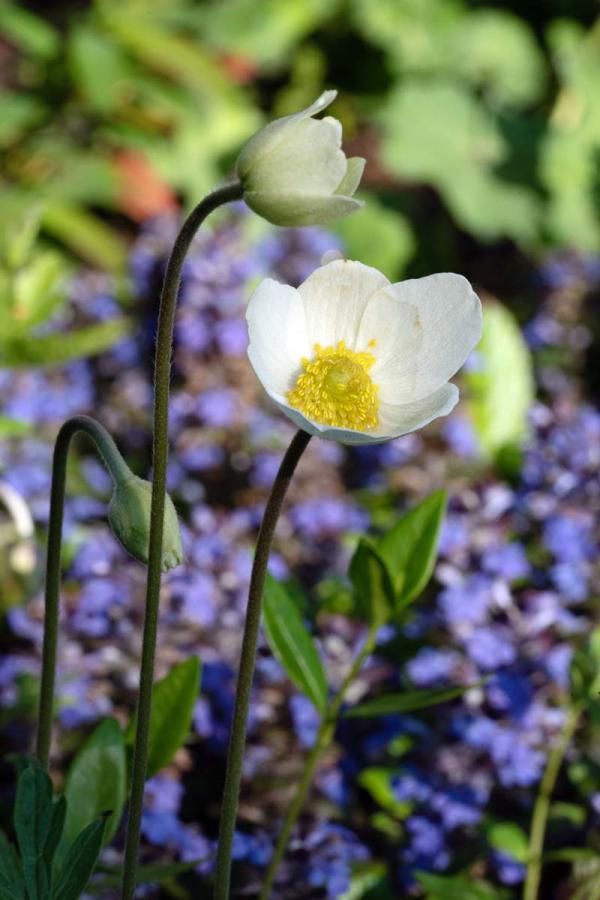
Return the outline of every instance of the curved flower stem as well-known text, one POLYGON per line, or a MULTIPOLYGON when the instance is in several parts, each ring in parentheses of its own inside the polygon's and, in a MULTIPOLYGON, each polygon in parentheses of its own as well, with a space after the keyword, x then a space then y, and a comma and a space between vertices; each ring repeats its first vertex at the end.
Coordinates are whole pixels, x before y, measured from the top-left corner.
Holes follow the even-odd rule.
POLYGON ((564 723, 555 745, 550 752, 535 803, 533 813, 529 839, 527 872, 523 893, 523 900, 537 900, 542 871, 542 856, 547 822, 551 798, 561 766, 579 721, 581 710, 580 706, 574 706, 569 709, 564 723))
POLYGON ((49 760, 54 694, 59 613, 61 549, 68 452, 72 437, 78 432, 86 433, 95 443, 114 482, 126 480, 132 474, 122 457, 111 436, 99 422, 87 416, 78 416, 65 421, 57 436, 54 448, 46 566, 44 632, 42 654, 42 666, 36 747, 36 755, 41 765, 47 769, 49 760))
POLYGON ((154 379, 153 464, 153 481, 146 600, 135 741, 122 888, 122 900, 131 900, 135 892, 137 859, 147 761, 149 726, 151 709, 161 576, 163 532, 168 456, 168 413, 172 343, 177 300, 183 266, 190 245, 198 229, 208 215, 222 204, 242 198, 243 190, 238 182, 217 190, 202 200, 189 215, 178 234, 169 259, 161 293, 156 344, 154 379))
POLYGON ((269 495, 258 536, 250 582, 248 601, 229 746, 220 824, 213 900, 229 900, 232 844, 238 808, 243 759, 246 739, 247 722, 260 622, 263 593, 271 545, 280 511, 295 468, 310 439, 309 433, 299 430, 295 435, 283 459, 269 495))
POLYGON ((371 624, 366 639, 360 652, 357 656, 337 693, 333 698, 327 710, 322 717, 315 744, 306 758, 298 789, 290 805, 273 854, 266 872, 259 900, 267 900, 274 884, 278 869, 283 859, 292 833, 302 810, 316 770, 320 760, 332 743, 339 712, 348 689, 359 673, 365 660, 372 652, 375 646, 379 624, 371 624))

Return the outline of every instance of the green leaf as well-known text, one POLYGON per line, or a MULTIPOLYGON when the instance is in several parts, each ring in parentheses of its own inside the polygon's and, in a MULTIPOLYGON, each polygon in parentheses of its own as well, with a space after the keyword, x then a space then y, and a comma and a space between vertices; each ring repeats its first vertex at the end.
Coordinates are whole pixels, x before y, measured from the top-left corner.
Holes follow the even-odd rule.
POLYGON ((11 329, 20 331, 29 329, 46 321, 65 300, 65 292, 60 290, 61 283, 67 274, 63 260, 58 254, 48 250, 30 261, 28 265, 21 269, 14 277, 11 315, 12 315, 11 329))
POLYGON ((61 839, 66 818, 66 798, 62 796, 53 802, 50 825, 44 851, 45 858, 50 871, 53 858, 61 839))
POLYGON ((8 896, 16 898, 16 900, 22 900, 25 890, 21 866, 16 849, 13 844, 9 842, 4 832, 0 830, 0 880, 0 897, 3 891, 8 892, 8 896))
POLYGON ((0 366, 15 368, 43 365, 56 365, 98 354, 109 348, 128 333, 131 324, 124 318, 119 318, 81 328, 74 332, 63 334, 50 334, 39 337, 14 337, 0 340, 0 366))
POLYGON ((0 6, 0 30, 24 52, 45 59, 51 58, 58 52, 60 45, 59 33, 44 19, 33 14, 15 3, 3 2, 0 6))
POLYGON ((528 838, 524 831, 515 823, 508 821, 498 821, 490 824, 486 830, 488 841, 491 847, 506 854, 521 863, 526 863, 528 856, 528 838))
POLYGON ((407 513, 377 541, 377 551, 386 565, 393 583, 396 595, 395 605, 397 611, 406 606, 422 592, 430 578, 435 564, 440 531, 446 509, 447 497, 445 491, 437 491, 407 513))
POLYGON ((358 779, 360 785, 368 792, 378 805, 400 819, 404 819, 410 810, 410 804, 397 800, 392 781, 400 774, 400 769, 389 769, 381 767, 368 767, 361 772, 358 779))
POLYGON ((78 834, 65 856, 52 890, 51 900, 78 900, 84 890, 93 871, 104 842, 105 818, 102 818, 88 825, 82 832, 78 834))
POLYGON ((492 886, 482 881, 475 883, 462 876, 441 876, 423 872, 416 872, 415 876, 417 880, 426 891, 427 900, 498 900, 506 896, 506 892, 498 890, 492 886))
POLYGON ((312 639, 304 625, 297 608, 284 586, 267 574, 264 599, 264 613, 266 634, 272 650, 297 688, 307 696, 321 713, 325 711, 327 700, 327 684, 322 664, 312 639))
POLYGON ((383 624, 389 620, 395 605, 395 593, 389 571, 378 551, 367 539, 361 538, 350 562, 349 575, 355 594, 354 610, 359 617, 375 626, 383 624))
POLYGON ((116 231, 105 224, 97 217, 76 205, 52 199, 45 204, 42 216, 43 230, 67 246, 70 250, 79 255, 91 264, 110 271, 121 272, 125 270, 127 258, 127 249, 124 242, 116 231))
POLYGON ((386 695, 366 701, 345 711, 344 716, 349 718, 366 717, 374 717, 382 715, 401 714, 411 712, 448 701, 460 696, 472 688, 478 686, 481 682, 442 689, 415 691, 386 695))
POLYGON ((376 199, 376 195, 370 193, 365 195, 357 194, 357 199, 365 199, 365 205, 354 214, 335 222, 333 229, 342 239, 345 246, 347 256, 351 259, 360 259, 364 264, 372 266, 383 272, 392 280, 401 276, 416 247, 416 241, 412 230, 406 218, 396 211, 385 206, 376 199))
POLYGON ((108 718, 101 722, 85 743, 73 761, 67 775, 65 789, 67 811, 64 833, 65 844, 72 844, 80 833, 97 820, 100 815, 111 812, 104 829, 105 842, 109 842, 118 827, 126 799, 126 757, 123 733, 116 719, 108 718))
POLYGON ((364 897, 371 894, 372 889, 376 887, 382 881, 386 874, 387 868, 385 864, 378 862, 369 862, 356 865, 353 869, 350 888, 340 898, 340 900, 360 900, 364 897))
POLYGON ((469 390, 468 409, 483 452, 491 459, 507 446, 520 443, 527 434, 527 416, 534 399, 534 385, 530 355, 518 325, 512 314, 501 303, 486 304, 483 321, 483 335, 477 349, 477 370, 465 373, 465 382, 469 390))
POLYGON ((24 878, 29 900, 45 900, 48 891, 50 874, 45 855, 45 851, 53 818, 52 783, 47 773, 43 771, 37 762, 31 760, 18 777, 14 811, 14 825, 21 857, 24 878))
MULTIPOLYGON (((177 875, 192 871, 201 864, 207 862, 208 858, 183 862, 138 866, 136 873, 136 884, 145 884, 160 883, 177 875)), ((108 888, 120 886, 122 879, 122 870, 120 866, 115 869, 100 864, 99 869, 105 874, 102 879, 89 888, 90 893, 100 893, 108 888)))
MULTIPOLYGON (((167 765, 184 742, 189 734, 193 712, 200 688, 201 664, 196 656, 189 659, 173 667, 167 675, 156 683, 153 690, 152 707, 149 736, 147 778, 151 777, 167 765)), ((135 716, 128 725, 125 737, 126 743, 133 744, 135 737, 135 716)))
POLYGON ((22 421, 0 416, 0 438, 21 437, 30 433, 33 427, 28 423, 22 421))
POLYGON ((0 103, 2 110, 2 116, 0 120, 0 147, 5 148, 21 138, 28 130, 33 128, 41 122, 46 116, 46 108, 38 99, 32 96, 0 90, 0 103))

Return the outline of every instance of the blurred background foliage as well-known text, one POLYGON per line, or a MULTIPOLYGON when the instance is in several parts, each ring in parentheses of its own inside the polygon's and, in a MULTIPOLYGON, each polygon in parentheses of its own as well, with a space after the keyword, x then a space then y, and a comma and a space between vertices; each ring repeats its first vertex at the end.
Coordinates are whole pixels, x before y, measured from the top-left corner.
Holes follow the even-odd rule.
POLYGON ((341 90, 333 113, 343 121, 351 150, 369 157, 363 193, 371 202, 362 214, 338 226, 349 246, 396 278, 407 268, 455 266, 461 237, 489 245, 509 239, 522 253, 535 254, 548 246, 567 245, 589 253, 600 243, 600 27, 593 2, 527 4, 458 2, 454 0, 238 0, 225 3, 178 0, 97 0, 87 3, 18 3, 3 0, 0 9, 2 35, 2 219, 16 203, 39 203, 42 233, 72 253, 104 268, 121 271, 126 259, 125 241, 134 223, 174 207, 180 197, 188 205, 231 172, 232 162, 243 141, 269 116, 282 115, 307 103, 327 85, 341 90))

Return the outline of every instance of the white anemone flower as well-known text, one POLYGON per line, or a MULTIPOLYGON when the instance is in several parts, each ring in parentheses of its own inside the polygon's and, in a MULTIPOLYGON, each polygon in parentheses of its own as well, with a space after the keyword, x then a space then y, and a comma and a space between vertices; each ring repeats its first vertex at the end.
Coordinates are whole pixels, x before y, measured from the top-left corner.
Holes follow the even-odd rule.
POLYGON ((250 139, 241 152, 236 164, 236 173, 244 189, 244 199, 251 209, 275 225, 292 227, 326 223, 334 219, 348 215, 363 205, 352 197, 360 182, 365 163, 364 159, 358 157, 347 159, 341 148, 342 138, 342 127, 339 121, 331 116, 317 120, 312 118, 332 103, 338 92, 325 91, 312 105, 297 113, 271 122, 250 139))
POLYGON ((480 341, 482 326, 481 303, 468 281, 458 274, 443 273, 393 284, 377 270, 354 261, 336 259, 316 269, 297 289, 268 278, 261 282, 249 301, 247 316, 249 328, 248 358, 268 395, 299 428, 317 436, 347 444, 362 444, 382 442, 416 430, 451 411, 459 399, 458 388, 448 380, 459 370, 472 348, 480 341))

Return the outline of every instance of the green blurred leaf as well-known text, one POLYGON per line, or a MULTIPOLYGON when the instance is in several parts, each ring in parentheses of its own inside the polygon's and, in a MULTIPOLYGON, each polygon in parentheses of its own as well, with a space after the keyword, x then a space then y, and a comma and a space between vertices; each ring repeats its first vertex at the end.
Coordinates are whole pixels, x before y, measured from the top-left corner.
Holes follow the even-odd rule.
POLYGON ((524 831, 515 823, 508 821, 499 821, 490 823, 486 829, 487 838, 491 847, 506 854, 521 863, 526 863, 528 855, 528 838, 524 831))
POLYGON ((0 438, 21 437, 31 433, 32 427, 31 425, 20 420, 11 419, 0 415, 0 438))
POLYGON ((22 137, 25 132, 39 124, 45 117, 47 113, 46 108, 42 102, 31 95, 14 93, 4 90, 0 90, 0 105, 2 112, 0 119, 0 148, 6 148, 22 137))
POLYGON ((128 320, 121 318, 107 321, 81 328, 71 333, 61 334, 50 334, 39 337, 8 337, 4 340, 0 339, 0 365, 13 368, 43 365, 56 365, 70 361, 99 354, 110 347, 127 334, 130 326, 128 320))
MULTIPOLYGON (((180 874, 184 874, 193 870, 207 859, 197 859, 184 862, 138 866, 136 873, 136 884, 147 884, 160 883, 180 874)), ((105 874, 103 878, 89 887, 89 893, 101 893, 110 887, 119 887, 122 880, 122 869, 118 866, 115 870, 100 864, 99 869, 105 874)))
MULTIPOLYGON (((66 778, 65 791, 67 810, 64 833, 65 842, 68 846, 103 814, 111 813, 104 827, 105 844, 111 839, 119 824, 126 798, 126 758, 123 732, 115 719, 107 718, 99 725, 87 740, 71 764, 66 778)), ((93 846, 93 836, 98 832, 90 831, 88 836, 90 841, 89 846, 93 846)))
POLYGON ((51 900, 79 900, 94 870, 95 865, 105 840, 105 819, 102 818, 88 825, 76 838, 66 853, 52 889, 51 900))
POLYGON ((120 272, 125 270, 127 255, 126 245, 116 231, 106 225, 95 216, 82 208, 52 199, 45 204, 42 216, 43 229, 57 240, 65 244, 72 251, 94 265, 107 270, 120 272))
POLYGON ((477 685, 477 684, 462 685, 451 688, 414 691, 386 695, 364 702, 345 711, 344 716, 348 718, 363 718, 394 714, 401 714, 418 710, 452 700, 460 696, 477 685))
POLYGON ((378 886, 385 876, 387 871, 386 865, 378 862, 369 862, 367 863, 360 863, 353 867, 351 878, 351 885, 347 892, 340 896, 340 900, 361 900, 362 897, 370 896, 372 890, 378 886))
POLYGON ((398 769, 391 769, 380 767, 368 767, 361 772, 358 778, 359 783, 371 796, 378 805, 400 819, 404 819, 410 810, 410 804, 397 800, 393 783, 402 771, 398 769))
POLYGON ((125 102, 135 88, 134 68, 121 49, 99 30, 86 22, 74 25, 69 35, 68 51, 70 67, 74 83, 91 110, 104 114, 109 113, 125 102))
POLYGON ((507 896, 506 891, 498 889, 483 881, 473 882, 463 876, 444 876, 421 872, 416 872, 415 876, 417 880, 426 891, 427 900, 500 900, 507 896))
POLYGON ((56 55, 60 47, 60 38, 58 32, 44 19, 30 12, 17 4, 4 0, 0 5, 0 29, 4 35, 24 52, 45 60, 56 55))
POLYGON ((544 88, 546 79, 545 60, 532 31, 524 19, 501 9, 481 9, 472 11, 465 17, 463 26, 457 34, 455 67, 477 85, 482 86, 494 101, 518 107, 530 104, 538 100, 544 88))
POLYGON ((395 591, 395 610, 399 611, 415 599, 424 589, 432 574, 436 561, 439 536, 447 504, 447 494, 438 490, 400 518, 377 542, 377 551, 388 569, 395 591))
POLYGON ((265 586, 264 603, 264 615, 266 635, 273 652, 297 688, 307 696, 321 713, 325 712, 327 701, 327 684, 322 664, 312 639, 304 625, 296 606, 283 585, 268 574, 265 586))
POLYGON ((204 39, 215 48, 241 58, 246 57, 268 69, 288 64, 291 53, 296 54, 298 46, 306 34, 315 30, 324 19, 332 17, 339 3, 328 0, 286 0, 285 4, 277 0, 230 0, 226 3, 212 3, 203 5, 199 14, 204 39))
MULTIPOLYGON (((151 777, 166 766, 186 740, 190 730, 193 712, 200 688, 201 666, 199 659, 194 656, 172 668, 166 676, 155 684, 153 690, 148 752, 147 777, 151 777)), ((132 717, 125 735, 125 740, 129 745, 134 743, 136 718, 132 717)))
POLYGON ((364 200, 365 204, 362 209, 350 216, 339 220, 334 224, 333 229, 343 240, 347 257, 351 259, 359 259, 364 264, 377 268, 393 280, 401 276, 416 247, 415 237, 409 224, 404 216, 378 202, 374 194, 358 194, 357 199, 364 200))
POLYGON ((483 336, 476 350, 477 368, 465 374, 465 381, 469 389, 468 409, 482 449, 486 456, 493 458, 507 445, 519 444, 527 433, 527 416, 534 399, 534 384, 530 354, 518 325, 512 314, 502 305, 495 303, 486 305, 483 318, 483 336))
POLYGON ((477 98, 461 85, 444 80, 419 81, 407 79, 391 92, 380 116, 383 128, 382 158, 385 165, 399 178, 428 183, 436 187, 459 223, 486 241, 506 236, 527 242, 535 239, 539 228, 539 200, 530 188, 510 183, 496 174, 497 165, 506 161, 509 148, 491 114, 477 98))
POLYGON ((390 619, 395 607, 396 595, 389 571, 377 548, 364 538, 361 538, 351 559, 349 569, 349 576, 354 589, 354 600, 353 611, 363 620, 375 626, 382 625, 390 619))
POLYGON ((12 320, 11 324, 13 335, 15 330, 25 331, 43 323, 62 305, 66 298, 66 292, 61 290, 67 273, 63 259, 54 251, 46 251, 35 257, 15 274, 13 281, 13 292, 11 314, 12 320))

